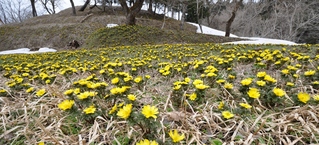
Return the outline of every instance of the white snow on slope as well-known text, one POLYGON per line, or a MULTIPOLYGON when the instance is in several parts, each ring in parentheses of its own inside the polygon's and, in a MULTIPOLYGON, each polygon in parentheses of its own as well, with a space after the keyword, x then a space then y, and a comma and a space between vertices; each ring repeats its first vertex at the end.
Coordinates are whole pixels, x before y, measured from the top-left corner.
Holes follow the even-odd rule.
MULTIPOLYGON (((239 37, 235 35, 231 34, 230 33, 230 37, 233 37, 245 39, 250 39, 248 40, 242 41, 228 42, 223 44, 276 44, 293 45, 297 45, 297 43, 291 42, 291 41, 275 39, 266 38, 252 37, 239 37)), ((225 36, 225 32, 211 28, 206 26, 202 26, 203 34, 215 35, 220 36, 225 36)), ((197 27, 197 33, 201 33, 201 31, 198 24, 192 23, 188 23, 197 27)))
POLYGON ((0 54, 0 55, 3 54, 31 54, 35 53, 48 52, 56 52, 57 50, 51 48, 43 47, 45 48, 41 48, 37 51, 30 51, 30 49, 28 48, 21 48, 14 50, 1 51, 0 54))
MULTIPOLYGON (((202 26, 203 34, 206 34, 220 36, 225 36, 225 32, 218 30, 202 25, 201 28, 202 26)), ((193 25, 197 27, 197 33, 201 33, 201 31, 199 25, 195 23, 187 22, 188 23, 193 25)), ((239 37, 233 34, 230 34, 230 37, 239 37)))
POLYGON ((238 37, 244 39, 250 39, 248 40, 242 41, 228 42, 223 44, 276 44, 293 45, 298 45, 297 43, 285 40, 273 39, 267 38, 251 37, 238 37))
POLYGON ((110 28, 115 27, 120 25, 117 24, 107 24, 106 28, 107 27, 110 28))

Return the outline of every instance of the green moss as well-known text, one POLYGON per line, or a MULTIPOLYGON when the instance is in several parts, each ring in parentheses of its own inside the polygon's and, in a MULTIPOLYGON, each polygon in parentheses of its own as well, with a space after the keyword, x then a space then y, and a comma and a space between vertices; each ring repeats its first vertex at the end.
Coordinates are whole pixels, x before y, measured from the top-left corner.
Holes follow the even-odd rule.
POLYGON ((110 28, 102 28, 97 30, 91 34, 88 38, 86 42, 88 47, 90 48, 115 46, 120 45, 137 45, 154 44, 177 43, 196 43, 215 42, 220 43, 218 42, 223 42, 230 41, 230 39, 226 39, 223 37, 193 33, 188 31, 168 30, 163 30, 155 27, 149 26, 143 26, 139 25, 129 26, 124 25, 110 28))

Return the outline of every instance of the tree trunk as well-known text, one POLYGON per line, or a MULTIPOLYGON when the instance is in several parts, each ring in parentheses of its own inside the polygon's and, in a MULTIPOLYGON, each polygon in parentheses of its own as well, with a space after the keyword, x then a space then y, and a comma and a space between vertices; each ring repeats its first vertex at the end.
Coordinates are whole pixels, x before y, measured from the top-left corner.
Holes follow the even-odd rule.
POLYGON ((202 30, 201 22, 199 16, 199 9, 200 5, 199 7, 199 1, 197 0, 197 6, 196 10, 197 20, 201 33, 203 33, 203 28, 202 30))
POLYGON ((166 18, 165 20, 166 16, 166 4, 164 4, 164 16, 163 14, 164 18, 163 16, 163 21, 161 29, 164 29, 166 18))
POLYGON ((239 0, 236 4, 232 12, 232 14, 229 20, 227 21, 226 26, 225 37, 229 37, 230 35, 230 33, 231 25, 234 20, 236 16, 236 13, 239 8, 240 4, 244 1, 243 0, 239 0))
POLYGON ((152 13, 153 12, 152 9, 152 0, 149 0, 149 3, 148 12, 152 13))
POLYGON ((36 17, 37 15, 35 4, 35 0, 30 0, 32 8, 32 13, 33 17, 36 17))
POLYGON ((0 25, 4 24, 4 23, 1 19, 0 17, 0 25))
POLYGON ((187 4, 186 3, 182 3, 181 7, 182 5, 182 13, 180 26, 180 30, 184 30, 184 29, 185 15, 187 7, 187 4))
POLYGON ((76 11, 75 6, 73 0, 70 0, 70 2, 72 7, 72 11, 74 16, 76 15, 76 11))
POLYGON ((86 7, 87 7, 90 2, 90 0, 86 0, 85 4, 78 10, 80 11, 84 11, 86 7))
POLYGON ((135 25, 136 23, 136 16, 139 12, 141 9, 143 5, 144 0, 136 0, 132 7, 128 7, 126 1, 127 0, 119 0, 120 3, 122 7, 126 13, 126 25, 135 25))

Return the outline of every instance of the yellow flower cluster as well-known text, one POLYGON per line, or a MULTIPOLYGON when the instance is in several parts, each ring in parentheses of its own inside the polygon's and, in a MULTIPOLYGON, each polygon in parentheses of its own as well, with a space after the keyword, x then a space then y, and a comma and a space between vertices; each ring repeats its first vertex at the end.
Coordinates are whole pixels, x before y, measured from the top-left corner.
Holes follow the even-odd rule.
MULTIPOLYGON (((238 119, 241 111, 247 111, 261 104, 270 109, 273 104, 277 105, 280 103, 286 106, 300 105, 307 104, 311 105, 319 103, 318 92, 308 90, 319 90, 319 62, 319 55, 315 53, 302 51, 297 47, 292 49, 276 47, 274 50, 260 45, 261 50, 249 49, 256 46, 244 45, 239 46, 211 44, 182 44, 167 45, 123 46, 105 49, 84 50, 72 52, 61 52, 37 55, 0 55, 0 73, 4 81, 0 83, 0 94, 9 94, 13 96, 29 96, 65 98, 56 106, 62 110, 68 112, 76 111, 80 112, 85 116, 109 115, 118 119, 124 119, 128 122, 138 111, 143 119, 154 120, 160 120, 159 110, 163 108, 157 104, 159 100, 169 100, 178 97, 179 106, 174 106, 176 102, 172 102, 173 107, 183 107, 189 105, 195 110, 202 109, 203 104, 214 105, 206 107, 216 109, 224 119, 238 119), (150 105, 142 105, 140 98, 145 95, 154 97, 150 105), (229 100, 236 102, 231 106, 229 100), (265 102, 268 100, 275 100, 272 102, 265 102), (299 101, 287 101, 287 99, 299 101)), ((169 136, 173 142, 179 142, 185 139, 185 135, 179 133, 175 130, 170 130, 169 136)), ((158 144, 154 141, 143 139, 137 144, 158 144)), ((308 46, 301 46, 308 49, 308 46)))

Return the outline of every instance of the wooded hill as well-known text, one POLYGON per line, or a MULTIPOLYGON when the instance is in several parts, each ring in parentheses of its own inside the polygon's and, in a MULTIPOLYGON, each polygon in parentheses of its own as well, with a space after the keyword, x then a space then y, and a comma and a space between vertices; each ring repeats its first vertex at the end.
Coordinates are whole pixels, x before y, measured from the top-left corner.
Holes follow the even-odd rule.
MULTIPOLYGON (((71 8, 62 11, 56 14, 39 16, 28 19, 20 23, 13 23, 0 26, 0 50, 8 50, 25 47, 29 48, 44 47, 49 47, 57 49, 65 49, 68 42, 74 39, 82 43, 82 47, 90 48, 95 47, 100 47, 122 45, 160 44, 167 43, 197 43, 214 42, 219 43, 232 41, 240 39, 206 35, 196 33, 197 28, 195 26, 185 23, 183 30, 180 30, 180 21, 168 18, 164 19, 163 15, 155 14, 151 14, 146 11, 141 11, 137 16, 137 24, 136 28, 140 30, 128 31, 124 34, 118 30, 124 28, 126 18, 121 7, 111 7, 114 9, 106 9, 106 12, 96 8, 91 9, 87 8, 83 12, 77 11, 77 15, 73 17, 71 8), (98 38, 89 35, 93 34, 96 35, 98 31, 103 31, 103 38, 98 38), (106 28, 107 24, 118 24, 122 26, 118 28, 106 28), (138 31, 139 35, 132 37, 132 33, 136 33, 138 31), (95 40, 88 40, 89 37, 95 40), (89 46, 87 42, 90 42, 89 46)), ((78 10, 80 7, 76 7, 78 10)))

